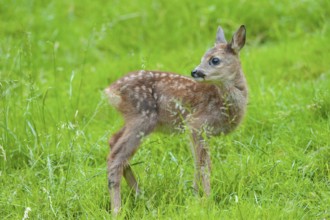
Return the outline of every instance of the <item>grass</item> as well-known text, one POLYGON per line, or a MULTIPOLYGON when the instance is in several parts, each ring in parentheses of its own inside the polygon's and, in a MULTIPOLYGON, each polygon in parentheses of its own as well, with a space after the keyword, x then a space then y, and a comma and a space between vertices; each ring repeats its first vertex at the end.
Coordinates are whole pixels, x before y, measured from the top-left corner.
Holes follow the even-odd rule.
POLYGON ((213 44, 217 25, 223 25, 228 40, 241 23, 247 26, 247 44, 241 54, 242 65, 248 80, 250 91, 248 111, 242 126, 229 136, 211 138, 210 143, 213 163, 212 184, 213 189, 211 198, 195 197, 192 192, 193 164, 186 135, 170 136, 154 134, 147 138, 132 161, 144 194, 136 200, 123 180, 123 210, 119 218, 126 219, 330 219, 330 111, 329 22, 330 1, 324 1, 229 1, 169 1, 157 0, 135 1, 42 1, 0 0, 0 219, 21 219, 27 217, 34 219, 111 219, 106 179, 106 156, 108 152, 107 140, 111 134, 120 128, 122 121, 118 113, 108 106, 102 95, 102 90, 109 84, 129 71, 140 69, 158 69, 177 72, 186 75, 197 65, 205 50, 213 44))

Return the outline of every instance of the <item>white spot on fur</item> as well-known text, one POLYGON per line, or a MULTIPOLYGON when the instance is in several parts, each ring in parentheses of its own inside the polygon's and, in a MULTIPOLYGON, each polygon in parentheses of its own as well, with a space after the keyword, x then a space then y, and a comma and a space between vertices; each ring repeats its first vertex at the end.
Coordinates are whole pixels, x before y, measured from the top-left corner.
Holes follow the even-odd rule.
POLYGON ((186 89, 186 85, 184 84, 179 84, 178 87, 178 89, 186 89))
POLYGON ((144 100, 144 98, 143 97, 139 97, 139 102, 141 102, 141 104, 144 100))
POLYGON ((122 86, 118 89, 121 91, 127 90, 125 89, 128 88, 129 84, 126 84, 122 86))
POLYGON ((141 138, 145 136, 145 133, 143 132, 139 132, 136 136, 137 138, 141 138))
POLYGON ((142 116, 146 118, 148 117, 149 111, 150 110, 145 110, 147 111, 142 111, 142 116))

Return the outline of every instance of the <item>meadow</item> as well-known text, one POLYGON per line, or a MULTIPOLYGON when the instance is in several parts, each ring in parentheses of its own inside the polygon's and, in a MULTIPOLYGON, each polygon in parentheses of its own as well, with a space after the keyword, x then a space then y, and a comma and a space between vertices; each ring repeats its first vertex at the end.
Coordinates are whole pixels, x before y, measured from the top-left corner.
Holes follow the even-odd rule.
POLYGON ((186 134, 174 135, 153 134, 146 139, 131 162, 143 192, 139 198, 135 198, 124 180, 122 184, 123 209, 117 219, 330 219, 330 1, 320 0, 247 1, 243 0, 202 1, 146 0, 141 1, 33 0, 0 0, 0 219, 111 219, 110 206, 106 174, 106 158, 109 151, 108 138, 120 128, 123 122, 119 114, 109 106, 103 94, 104 88, 128 72, 141 69, 170 71, 189 76, 192 69, 199 64, 201 57, 214 43, 217 26, 222 25, 228 40, 241 24, 245 24, 247 29, 247 43, 241 52, 241 61, 249 86, 249 101, 247 114, 241 126, 228 136, 215 137, 209 140, 212 162, 212 196, 208 198, 195 196, 192 187, 194 167, 189 145, 189 138, 186 134))

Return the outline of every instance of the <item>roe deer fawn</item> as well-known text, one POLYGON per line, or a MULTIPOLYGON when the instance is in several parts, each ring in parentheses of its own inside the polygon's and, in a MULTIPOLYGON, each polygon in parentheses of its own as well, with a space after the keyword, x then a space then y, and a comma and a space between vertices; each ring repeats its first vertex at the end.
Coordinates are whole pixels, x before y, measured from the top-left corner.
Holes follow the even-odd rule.
POLYGON ((138 194, 139 187, 128 161, 133 155, 140 144, 141 139, 159 127, 178 128, 184 126, 191 132, 195 167, 194 188, 197 193, 202 186, 205 195, 210 195, 210 168, 211 163, 207 145, 203 138, 213 135, 225 134, 233 130, 241 122, 247 103, 247 84, 240 63, 239 52, 245 44, 246 32, 245 26, 241 25, 233 36, 230 43, 226 41, 222 28, 218 27, 215 46, 206 52, 200 63, 191 73, 193 79, 172 73, 160 71, 144 71, 132 72, 110 85, 105 91, 111 105, 122 113, 125 123, 121 130, 114 134, 109 141, 111 151, 108 157, 107 162, 108 187, 110 192, 112 213, 118 213, 121 206, 120 185, 122 176, 124 176, 129 186, 138 194))

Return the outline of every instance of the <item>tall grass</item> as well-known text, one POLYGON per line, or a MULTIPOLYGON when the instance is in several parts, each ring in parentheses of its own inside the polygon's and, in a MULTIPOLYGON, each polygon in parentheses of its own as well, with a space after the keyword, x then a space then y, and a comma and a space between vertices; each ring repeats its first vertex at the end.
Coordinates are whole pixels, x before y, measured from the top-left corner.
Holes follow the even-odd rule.
POLYGON ((204 51, 212 45, 218 24, 223 27, 228 40, 241 23, 247 26, 247 44, 241 54, 242 65, 248 79, 250 94, 247 117, 241 127, 229 136, 212 138, 210 142, 212 157, 212 198, 194 197, 192 188, 193 164, 186 135, 169 136, 154 134, 147 138, 133 159, 132 166, 136 172, 143 191, 141 198, 134 198, 125 183, 122 184, 123 210, 119 218, 138 219, 320 219, 330 219, 330 134, 330 110, 329 23, 330 1, 214 1, 174 1, 170 0, 120 1, 27 1, 0 1, 0 201, 0 215, 2 219, 70 219, 77 218, 106 219, 111 218, 106 179, 106 156, 108 152, 107 139, 123 124, 119 114, 108 106, 102 95, 103 88, 129 71, 140 69, 158 69, 177 72, 186 76, 197 65, 204 51))

